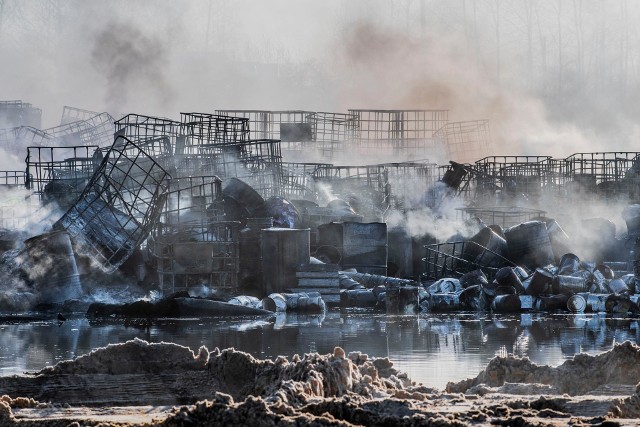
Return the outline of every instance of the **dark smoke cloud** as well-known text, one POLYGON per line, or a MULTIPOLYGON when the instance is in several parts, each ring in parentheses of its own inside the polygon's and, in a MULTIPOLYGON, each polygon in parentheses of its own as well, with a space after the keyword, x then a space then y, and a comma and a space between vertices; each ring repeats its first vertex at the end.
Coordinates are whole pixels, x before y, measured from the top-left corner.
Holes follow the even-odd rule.
POLYGON ((173 92, 169 86, 165 72, 169 59, 168 45, 161 40, 150 35, 144 34, 131 24, 119 23, 110 23, 97 33, 91 54, 91 62, 94 67, 106 80, 107 87, 105 103, 109 111, 120 114, 123 105, 127 104, 132 93, 138 96, 143 93, 150 98, 148 103, 167 105, 172 98, 173 92))

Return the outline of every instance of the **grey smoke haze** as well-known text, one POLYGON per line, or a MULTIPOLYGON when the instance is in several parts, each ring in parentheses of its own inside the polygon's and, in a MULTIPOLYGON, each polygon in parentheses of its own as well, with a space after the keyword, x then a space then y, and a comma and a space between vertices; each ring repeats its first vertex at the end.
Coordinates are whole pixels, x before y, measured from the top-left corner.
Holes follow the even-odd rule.
POLYGON ((44 108, 44 127, 57 124, 63 104, 115 114, 130 112, 176 117, 180 110, 212 111, 217 108, 295 109, 344 111, 348 108, 449 108, 451 121, 489 118, 498 154, 532 153, 564 156, 579 151, 630 149, 640 133, 637 98, 640 94, 640 35, 636 29, 640 19, 640 4, 624 0, 584 1, 482 0, 474 1, 284 0, 262 1, 240 0, 159 1, 35 0, 0 0, 0 91, 3 99, 22 99, 44 108))

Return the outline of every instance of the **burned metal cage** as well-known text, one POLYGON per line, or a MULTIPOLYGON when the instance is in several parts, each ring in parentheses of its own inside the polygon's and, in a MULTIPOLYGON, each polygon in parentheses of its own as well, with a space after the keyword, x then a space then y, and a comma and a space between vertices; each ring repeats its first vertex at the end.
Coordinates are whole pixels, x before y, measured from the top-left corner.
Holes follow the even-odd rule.
POLYGON ((212 288, 233 292, 237 291, 237 275, 239 271, 239 234, 240 222, 223 221, 222 182, 217 176, 200 176, 174 179, 170 181, 164 208, 159 220, 153 228, 150 247, 156 262, 160 285, 163 292, 167 293, 202 285, 212 288))
POLYGON ((464 274, 477 269, 481 269, 490 280, 494 277, 498 269, 503 266, 515 266, 511 261, 475 242, 471 241, 456 241, 427 245, 423 247, 426 249, 426 256, 423 260, 425 264, 425 272, 422 277, 426 281, 433 281, 448 277, 458 278, 464 274), (484 263, 477 263, 478 255, 484 259, 492 259, 491 265, 484 263))
POLYGON ((79 198, 54 226, 55 229, 63 229, 70 233, 76 247, 76 253, 81 253, 90 257, 106 271, 111 272, 117 269, 136 249, 147 237, 162 211, 166 195, 166 181, 169 177, 168 173, 147 153, 133 142, 119 135, 79 198))
POLYGON ((478 197, 485 197, 489 200, 495 197, 508 198, 522 195, 535 198, 540 197, 544 191, 554 191, 558 188, 557 183, 556 165, 549 156, 490 156, 476 161, 474 167, 478 172, 475 176, 475 186, 478 197))
POLYGON ((438 172, 438 165, 427 160, 420 161, 388 163, 377 165, 384 167, 386 176, 385 179, 388 185, 387 191, 389 194, 389 206, 395 209, 403 210, 422 205, 427 197, 427 193, 439 178, 438 172))
POLYGON ((172 155, 176 152, 176 147, 184 146, 184 138, 182 132, 182 123, 165 118, 141 115, 137 114, 128 114, 114 123, 116 136, 123 136, 139 145, 141 141, 160 141, 164 140, 164 145, 168 154, 172 155))
POLYGON ((462 219, 477 218, 487 225, 498 225, 504 229, 510 227, 538 218, 542 218, 546 216, 546 211, 536 209, 513 206, 495 206, 491 207, 469 207, 456 209, 460 212, 462 219))
POLYGON ((356 145, 360 150, 375 149, 381 151, 389 151, 395 154, 431 156, 436 152, 441 150, 440 140, 434 137, 435 132, 448 122, 448 110, 382 110, 348 109, 350 115, 356 116, 356 145))
POLYGON ((201 113, 181 113, 182 132, 185 137, 184 146, 177 149, 175 154, 199 154, 198 148, 203 145, 212 144, 246 142, 249 138, 249 118, 227 116, 201 113))
POLYGON ((609 198, 626 197, 637 201, 640 196, 640 152, 593 152, 591 153, 576 153, 564 159, 564 163, 568 196, 576 196, 581 199, 590 194, 609 198))
POLYGON ((114 119, 107 113, 101 113, 83 120, 64 124, 44 130, 44 133, 49 136, 56 145, 74 146, 83 145, 93 145, 101 147, 109 146, 113 143, 114 137, 114 119))
POLYGON ((225 116, 240 117, 248 119, 249 125, 249 139, 254 140, 262 140, 269 139, 281 141, 281 149, 283 154, 290 154, 295 156, 308 148, 313 143, 313 136, 312 125, 308 117, 315 112, 310 111, 296 110, 268 111, 269 110, 216 110, 216 114, 225 116))
POLYGON ((284 162, 282 164, 283 175, 282 178, 282 196, 295 200, 300 200, 317 201, 318 197, 317 190, 315 186, 314 175, 319 168, 324 167, 332 167, 333 165, 326 163, 306 163, 284 162))
POLYGON ((70 123, 79 121, 83 121, 99 115, 99 113, 92 111, 64 105, 60 124, 63 125, 70 123))
POLYGON ((446 148, 447 158, 458 162, 471 162, 486 155, 492 146, 489 123, 489 120, 473 120, 475 121, 453 122, 447 123, 435 132, 434 136, 443 140, 446 148))
MULTIPOLYGON (((196 159, 202 162, 200 173, 216 175, 223 179, 232 178, 239 178, 246 182, 265 198, 281 194, 282 174, 282 157, 280 149, 280 140, 251 140, 240 143, 232 143, 210 144, 200 146, 201 156, 196 159)), ((182 163, 178 168, 178 173, 185 167, 182 163)))
POLYGON ((348 150, 355 141, 357 129, 357 116, 352 114, 322 112, 319 112, 308 115, 307 119, 311 123, 314 146, 319 152, 323 159, 332 160, 337 154, 348 150))
POLYGON ((23 171, 0 171, 0 187, 5 188, 24 188, 29 180, 27 172, 23 171))
POLYGON ((102 155, 96 146, 74 146, 72 147, 28 147, 26 161, 26 187, 36 194, 41 201, 55 201, 65 209, 71 206, 78 198, 102 161, 102 155))

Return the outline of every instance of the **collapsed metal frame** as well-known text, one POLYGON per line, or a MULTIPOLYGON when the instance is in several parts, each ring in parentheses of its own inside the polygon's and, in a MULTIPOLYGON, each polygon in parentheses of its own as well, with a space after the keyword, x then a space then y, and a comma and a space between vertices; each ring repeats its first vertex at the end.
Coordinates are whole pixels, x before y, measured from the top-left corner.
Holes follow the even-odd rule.
POLYGON ((58 145, 96 145, 100 147, 110 146, 114 140, 114 118, 105 112, 96 115, 83 120, 72 122, 42 130, 47 135, 58 145))
POLYGON ((490 254, 494 260, 500 261, 503 266, 516 266, 511 261, 475 242, 471 241, 456 241, 454 242, 447 242, 425 245, 425 258, 422 259, 425 265, 425 270, 421 279, 428 282, 437 280, 448 277, 459 277, 466 273, 478 269, 482 270, 490 281, 501 267, 492 267, 479 264, 473 260, 467 259, 465 254, 469 253, 480 254, 490 254))
POLYGON ((97 112, 70 106, 64 106, 61 118, 60 124, 63 125, 74 122, 87 120, 100 114, 97 112))
POLYGON ((176 150, 176 154, 198 154, 198 146, 210 144, 246 142, 249 138, 249 119, 242 117, 236 117, 213 114, 191 112, 193 113, 181 113, 182 132, 185 137, 184 146, 176 150))
POLYGON ((469 162, 486 155, 490 150, 492 145, 489 120, 472 120, 474 121, 452 122, 447 123, 434 133, 434 137, 441 138, 445 143, 447 159, 459 162, 469 162))
POLYGON ((54 225, 54 229, 64 229, 70 234, 76 247, 76 252, 90 257, 107 272, 112 272, 125 262, 146 238, 162 212, 166 195, 166 181, 170 176, 158 163, 134 142, 122 136, 118 136, 76 203, 54 225))
POLYGON ((394 153, 422 155, 432 155, 440 149, 440 140, 434 137, 435 132, 443 127, 448 121, 448 110, 384 110, 348 109, 348 113, 356 117, 356 147, 361 150, 372 149, 390 151, 394 153))
POLYGON ((180 122, 165 118, 135 114, 129 114, 114 122, 115 136, 124 136, 131 141, 138 143, 142 141, 157 140, 155 141, 166 140, 166 151, 168 155, 173 155, 178 147, 184 145, 183 126, 180 122))
POLYGON ((158 221, 154 224, 149 243, 156 265, 161 290, 165 293, 202 285, 206 285, 212 288, 233 292, 237 291, 239 266, 239 222, 223 221, 224 217, 222 198, 222 181, 216 176, 199 176, 173 179, 169 182, 165 205, 158 221))

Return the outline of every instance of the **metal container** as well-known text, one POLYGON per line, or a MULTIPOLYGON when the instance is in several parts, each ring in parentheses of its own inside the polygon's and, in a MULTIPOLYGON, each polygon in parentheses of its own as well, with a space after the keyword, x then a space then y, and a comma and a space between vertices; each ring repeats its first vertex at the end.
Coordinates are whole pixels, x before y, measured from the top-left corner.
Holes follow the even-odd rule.
POLYGON ((403 287, 387 287, 385 294, 385 302, 386 312, 389 314, 412 314, 418 312, 419 296, 419 288, 417 287, 401 286, 403 287))
POLYGON ((560 293, 570 295, 589 291, 589 284, 584 278, 580 277, 560 275, 558 275, 553 278, 553 283, 552 288, 554 293, 560 293))
POLYGON ((387 258, 388 254, 387 235, 387 225, 383 223, 377 223, 336 222, 318 227, 318 246, 331 246, 336 248, 341 255, 341 265, 343 269, 354 268, 359 272, 387 276, 387 258))
POLYGON ((296 229, 273 228, 261 230, 261 242, 262 264, 264 283, 264 293, 282 292, 290 288, 295 288, 297 284, 296 269, 298 265, 309 263, 310 253, 310 247, 309 245, 310 233, 309 229, 296 229))
POLYGON ((452 311, 461 310, 464 308, 462 305, 458 294, 452 293, 441 293, 439 294, 431 294, 429 300, 429 307, 430 311, 452 311))
POLYGON ((570 312, 575 313, 582 313, 585 311, 587 304, 586 300, 584 296, 580 294, 575 294, 570 297, 567 302, 567 308, 570 312))
POLYGON ((473 262, 484 267, 498 267, 505 264, 503 257, 507 251, 507 241, 488 227, 483 228, 469 240, 479 245, 466 245, 462 255, 463 259, 473 262))
POLYGON ((554 255, 550 240, 545 223, 540 221, 529 221, 510 228, 505 231, 505 235, 508 249, 509 259, 516 264, 521 264, 529 268, 534 268, 548 265, 554 262, 554 255))
POLYGON ((534 302, 535 298, 530 295, 518 295, 518 296, 520 300, 520 304, 521 310, 529 310, 533 309, 534 306, 534 302))
POLYGON ((484 286, 488 284, 488 280, 486 276, 482 270, 478 269, 467 273, 461 276, 458 283, 463 288, 467 288, 467 287, 479 285, 484 286))
POLYGON ((622 213, 622 216, 626 223, 627 227, 627 232, 629 237, 634 237, 640 235, 640 204, 633 204, 625 207, 622 213))
POLYGON ((283 197, 279 196, 272 196, 265 201, 266 215, 273 218, 273 226, 283 228, 298 228, 301 224, 301 217, 297 209, 293 204, 283 197))
POLYGON ((349 290, 342 290, 340 293, 340 305, 343 307, 375 307, 378 302, 378 296, 373 290, 369 289, 353 289, 349 290))
POLYGON ((261 241, 261 230, 268 229, 273 227, 273 218, 267 217, 265 218, 248 218, 246 227, 241 230, 239 234, 239 249, 240 253, 239 264, 240 272, 239 276, 240 292, 259 295, 262 288, 262 264, 261 241))
POLYGON ((616 294, 627 293, 629 293, 629 288, 626 284, 622 279, 613 279, 608 282, 608 287, 610 291, 616 294))
POLYGON ((324 302, 320 294, 316 292, 302 292, 298 293, 283 293, 285 294, 275 293, 271 294, 262 300, 262 305, 265 310, 280 312, 284 311, 288 312, 311 313, 320 313, 324 311, 326 307, 324 302))
POLYGON ((568 275, 573 274, 579 271, 580 267, 580 260, 578 256, 572 253, 567 253, 561 256, 558 268, 558 274, 563 275, 568 275))
POLYGON ((244 295, 240 295, 232 298, 227 302, 230 304, 239 305, 249 307, 258 308, 262 308, 262 301, 256 297, 252 296, 244 295))
POLYGON ((428 293, 451 293, 457 291, 461 289, 460 281, 458 279, 450 278, 445 278, 437 281, 428 287, 428 293))
POLYGON ((496 273, 495 277, 495 281, 501 286, 506 286, 513 287, 517 293, 521 293, 525 292, 524 287, 518 276, 515 272, 511 267, 503 267, 496 273))
POLYGON ((521 310, 521 302, 520 298, 516 295, 499 295, 492 301, 491 308, 493 312, 505 313, 509 313, 518 312, 521 310))
POLYGON ((558 223, 555 219, 547 219, 545 222, 547 230, 553 251, 555 261, 558 263, 563 255, 571 252, 570 249, 571 242, 569 237, 564 230, 558 223))
POLYGON ((265 202, 261 195, 248 184, 237 178, 229 178, 224 181, 224 186, 222 190, 226 219, 243 221, 250 217, 262 217, 266 216, 265 202))
POLYGON ((405 228, 401 227, 395 227, 388 230, 388 248, 387 275, 401 278, 406 277, 410 277, 414 275, 413 262, 413 246, 411 237, 405 228))
POLYGON ((587 299, 587 310, 593 312, 606 312, 607 308, 606 303, 610 296, 609 294, 599 294, 589 293, 587 299))
POLYGON ((567 305, 568 297, 567 295, 559 294, 560 295, 541 296, 536 300, 535 305, 535 309, 540 311, 544 311, 565 310, 567 305))
POLYGON ((543 293, 549 288, 551 287, 553 279, 553 275, 544 269, 538 268, 530 278, 525 281, 524 285, 526 293, 533 296, 538 296, 543 293))
POLYGON ((42 302, 56 303, 71 299, 79 298, 82 294, 82 290, 77 266, 69 234, 64 231, 55 231, 30 238, 24 242, 30 261, 29 276, 33 280, 38 291, 38 300, 42 302))

